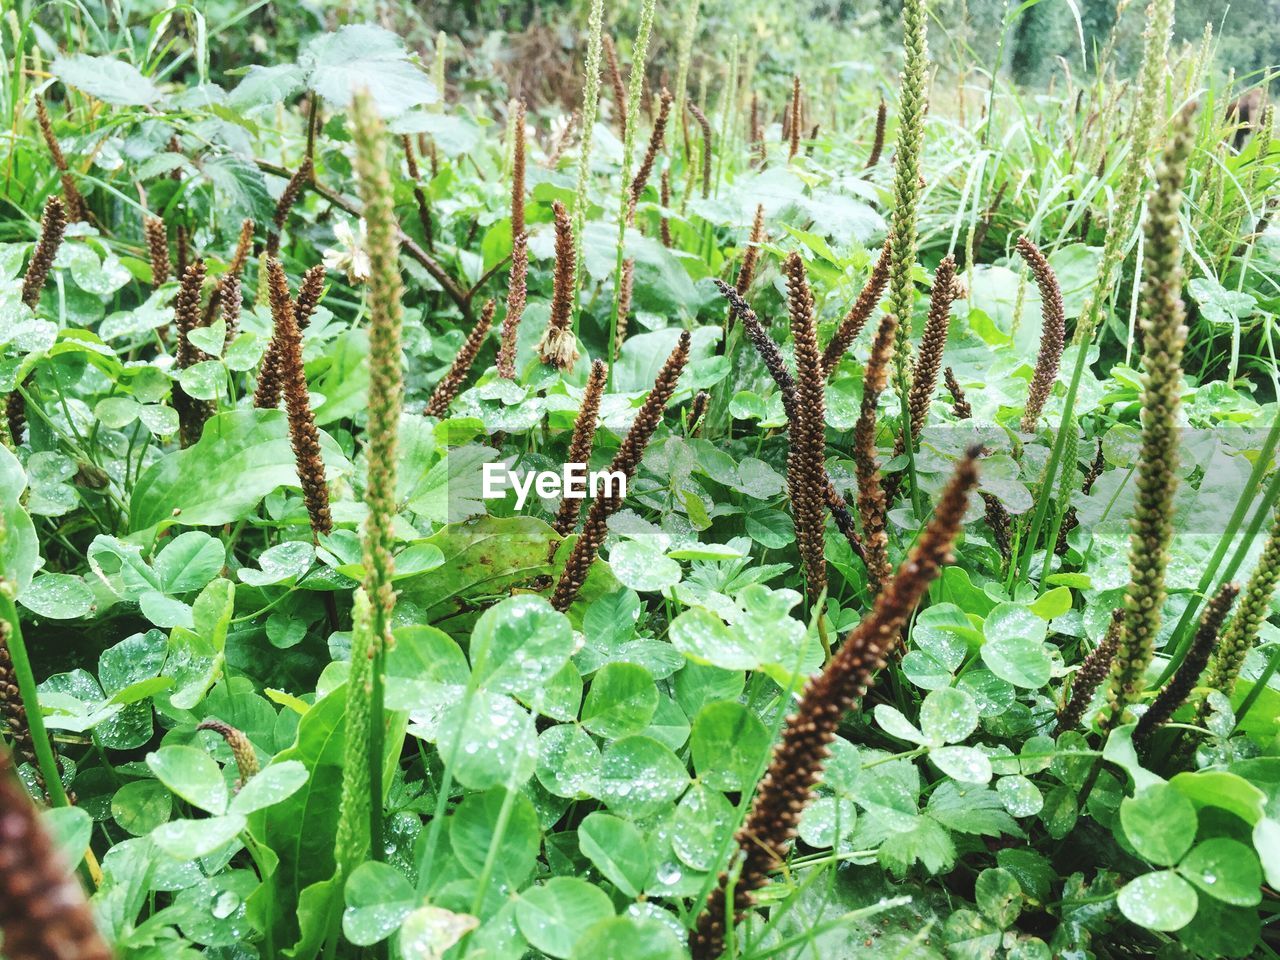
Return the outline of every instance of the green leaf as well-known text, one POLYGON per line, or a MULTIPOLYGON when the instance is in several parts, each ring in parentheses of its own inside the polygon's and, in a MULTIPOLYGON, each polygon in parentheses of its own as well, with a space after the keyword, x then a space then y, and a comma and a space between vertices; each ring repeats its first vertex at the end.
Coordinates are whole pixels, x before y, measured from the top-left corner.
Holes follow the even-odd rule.
POLYGON ((278 803, 297 793, 307 781, 307 768, 299 761, 282 761, 271 764, 249 779, 231 801, 230 812, 246 815, 278 803))
POLYGON ((1131 921, 1147 929, 1162 931, 1174 931, 1186 926, 1195 916, 1198 904, 1195 889, 1172 870, 1165 870, 1140 876, 1123 887, 1119 893, 1117 902, 1122 913, 1131 921))
POLYGON ((531 777, 535 769, 538 749, 534 721, 528 712, 508 696, 482 691, 473 692, 470 704, 464 698, 447 709, 439 721, 438 742, 449 757, 451 770, 460 784, 472 790, 486 790, 499 786, 518 787, 531 777))
POLYGON ((643 835, 632 823, 609 814, 594 811, 584 819, 578 829, 578 842, 583 854, 628 898, 638 897, 650 882, 653 868, 643 835))
POLYGON ((322 96, 331 107, 340 111, 349 109, 358 90, 367 89, 379 112, 385 117, 395 116, 412 107, 435 102, 438 98, 437 91, 421 68, 410 62, 401 39, 386 29, 368 24, 353 24, 314 38, 303 51, 299 63, 305 72, 307 85, 322 96))
POLYGON ((601 797, 611 809, 633 817, 642 817, 655 813, 675 800, 688 785, 688 774, 684 765, 670 748, 654 739, 643 736, 631 736, 612 742, 604 751, 601 781, 601 797))
POLYGON ((657 710, 659 697, 653 677, 644 667, 631 663, 617 662, 607 664, 594 675, 581 713, 582 725, 597 735, 614 739, 641 732, 649 724, 657 710))
POLYGON ((93 827, 93 821, 90 815, 79 807, 70 806, 41 810, 40 818, 54 845, 61 855, 64 862, 73 868, 77 867, 88 849, 93 827))
POLYGON ((226 561, 226 549, 220 541, 201 531, 187 531, 172 539, 161 551, 153 563, 153 568, 164 592, 170 594, 187 593, 202 589, 219 574, 226 561))
POLYGON ((180 860, 189 860, 206 856, 222 848, 234 840, 245 827, 245 819, 238 815, 226 815, 194 820, 187 819, 168 822, 157 827, 150 834, 152 840, 162 851, 180 860))
POLYGON ((1214 837, 1199 843, 1189 852, 1178 866, 1178 873, 1211 897, 1233 905, 1251 907, 1260 903, 1262 875, 1257 856, 1251 848, 1236 840, 1224 837, 1214 837))
POLYGON ((997 867, 983 870, 978 876, 975 886, 975 900, 980 910, 1003 930, 1011 926, 1021 912, 1022 890, 1017 878, 1010 871, 997 867))
POLYGON ((153 780, 139 780, 126 784, 116 791, 111 801, 111 815, 121 827, 133 836, 143 836, 169 819, 172 811, 172 794, 163 784, 153 780))
MULTIPOLYGON (((131 530, 141 531, 172 522, 192 526, 215 526, 247 517, 267 494, 280 487, 299 488, 296 462, 289 438, 286 414, 281 410, 244 409, 218 414, 206 423, 200 440, 189 448, 166 455, 142 473, 134 487, 130 503, 131 530)), ((328 436, 321 433, 321 443, 329 481, 352 470, 351 464, 328 436)))
POLYGON ((475 681, 490 691, 510 693, 533 689, 549 681, 568 660, 574 649, 574 640, 569 620, 541 597, 523 593, 504 600, 487 610, 478 620, 471 636, 470 655, 475 681))
POLYGON ((673 586, 681 580, 682 572, 679 563, 669 558, 655 545, 637 540, 625 540, 613 547, 609 555, 610 568, 621 584, 641 592, 655 592, 673 586))
POLYGON ((1050 621, 1066 613, 1072 607, 1072 597, 1070 589, 1065 586, 1060 586, 1046 592, 1029 605, 1028 609, 1037 616, 1046 621, 1050 621))
POLYGON ((690 740, 694 766, 701 782, 715 789, 727 791, 749 790, 754 783, 761 763, 771 749, 771 736, 762 721, 747 707, 735 701, 718 701, 704 705, 694 720, 690 740))
POLYGON ((416 908, 410 913, 401 926, 400 947, 404 960, 440 960, 451 947, 479 925, 478 919, 470 915, 457 913, 431 905, 416 908))
POLYGON ((594 922, 614 916, 614 908, 608 895, 593 884, 574 877, 553 877, 544 884, 532 887, 521 894, 516 906, 516 918, 520 931, 534 948, 554 958, 567 958, 572 954, 575 943, 594 922))
POLYGON ((464 868, 474 875, 480 874, 488 857, 491 843, 498 842, 494 878, 512 885, 519 885, 532 871, 541 841, 537 814, 530 800, 522 793, 512 794, 504 830, 498 834, 498 820, 508 796, 504 789, 498 788, 484 793, 468 795, 458 806, 449 821, 450 841, 455 855, 464 868))
POLYGON ((88 616, 94 608, 94 595, 81 577, 66 574, 46 573, 35 577, 26 589, 19 594, 17 601, 37 615, 50 619, 74 619, 88 616))
POLYGON ((976 729, 979 717, 976 701, 962 689, 944 688, 933 691, 927 695, 920 708, 920 727, 931 744, 960 743, 976 729))
POLYGON ((654 918, 623 915, 599 921, 583 932, 572 954, 572 960, 641 960, 683 960, 686 954, 682 943, 670 926, 654 918))
POLYGON ((1168 866, 1175 864, 1187 853, 1195 839, 1198 821, 1194 806, 1181 792, 1167 784, 1154 784, 1123 800, 1120 806, 1120 821, 1126 837, 1141 857, 1157 865, 1168 866))
POLYGON ((577 724, 561 724, 545 730, 539 737, 536 773, 539 782, 553 795, 570 799, 584 799, 599 794, 602 759, 600 751, 594 740, 577 724))
POLYGON ((222 814, 227 808, 229 792, 221 769, 215 761, 200 749, 188 746, 166 746, 146 756, 147 765, 161 782, 175 794, 195 806, 212 814, 222 814))
POLYGON ((31 583, 39 558, 39 544, 33 523, 22 505, 22 495, 27 486, 27 476, 20 463, 6 447, 0 445, 0 524, 3 534, 0 538, 0 576, 9 581, 20 596, 31 583))
POLYGON ((63 82, 109 104, 120 106, 151 104, 160 99, 162 94, 158 87, 132 65, 111 57, 76 54, 55 59, 50 69, 63 82))
POLYGON ((347 879, 344 890, 346 907, 342 920, 343 933, 350 942, 358 946, 367 946, 380 942, 395 932, 419 903, 413 887, 400 871, 385 863, 369 861, 359 864, 347 879))

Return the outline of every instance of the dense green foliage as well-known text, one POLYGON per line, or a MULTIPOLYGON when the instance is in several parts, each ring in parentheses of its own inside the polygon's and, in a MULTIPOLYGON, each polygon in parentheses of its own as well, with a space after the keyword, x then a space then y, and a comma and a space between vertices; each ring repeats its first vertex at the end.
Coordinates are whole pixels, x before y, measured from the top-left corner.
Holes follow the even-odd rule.
MULTIPOLYGON (((1279 153, 1257 67, 1276 61, 1274 22, 1204 41, 1197 6, 1182 3, 1166 50, 1169 0, 1122 12, 1090 2, 1083 63, 1070 5, 908 4, 906 70, 900 7, 775 3, 541 4, 379 5, 377 11, 211 1, 191 4, 27 4, 0 19, 0 389, 7 397, 0 461, 0 734, 54 842, 82 877, 99 931, 121 960, 322 958, 660 960, 699 956, 860 958, 1276 957, 1280 877, 1280 640, 1272 623, 1280 550, 1276 318, 1280 315, 1279 153), (558 471, 571 453, 629 476, 625 498, 602 492, 573 511, 554 495, 484 497, 483 465, 558 471), (705 935, 740 881, 739 922, 705 935), (1246 129, 1226 104, 1257 91, 1246 129), (496 364, 501 336, 512 336, 512 377, 496 364), (822 356, 838 328, 854 334, 850 349, 822 356), (889 125, 879 154, 875 110, 883 97, 889 125), (574 113, 597 117, 586 150, 574 113)), ((41 894, 53 868, 41 860, 37 885, 6 879, 6 903, 41 894)), ((0 834, 0 864, 32 862, 0 834)))

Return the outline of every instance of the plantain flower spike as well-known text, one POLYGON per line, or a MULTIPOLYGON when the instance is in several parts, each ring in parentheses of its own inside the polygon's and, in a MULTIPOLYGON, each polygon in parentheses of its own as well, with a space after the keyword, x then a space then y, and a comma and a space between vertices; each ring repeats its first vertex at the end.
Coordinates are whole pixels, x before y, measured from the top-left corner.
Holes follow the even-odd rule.
POLYGON ((579 355, 572 327, 573 304, 576 293, 576 259, 573 230, 569 215, 562 203, 558 200, 553 202, 555 233, 555 270, 553 282, 553 298, 547 328, 538 345, 541 361, 562 371, 571 369, 578 360, 579 355))
POLYGON ((823 354, 823 363, 828 381, 834 376, 840 360, 866 324, 883 294, 889 278, 891 242, 887 239, 867 281, 855 302, 842 320, 823 354))
MULTIPOLYGON (((601 359, 593 360, 580 409, 575 420, 566 463, 571 464, 588 464, 596 432, 600 406, 608 374, 608 367, 601 359)), ((575 527, 582 502, 581 498, 563 496, 557 514, 552 526, 561 537, 567 536, 575 527)))
POLYGON ((887 369, 893 355, 897 321, 893 314, 886 314, 878 330, 865 371, 860 416, 854 427, 853 456, 858 484, 858 505, 863 527, 862 541, 866 555, 868 572, 873 592, 885 583, 892 573, 887 550, 887 500, 882 484, 876 444, 878 402, 887 382, 887 369))
POLYGON ((1039 350, 1027 401, 1019 428, 1024 433, 1033 433, 1057 377, 1065 342, 1065 310, 1059 284, 1055 272, 1045 256, 1029 238, 1022 236, 1017 242, 1017 248, 1035 278, 1042 300, 1042 330, 1039 350))
POLYGON ((1141 425, 1142 433, 1130 543, 1130 582, 1127 590, 1125 627, 1114 661, 1108 692, 1107 730, 1122 722, 1126 708, 1137 700, 1145 686, 1145 675, 1154 653, 1166 593, 1165 577, 1173 531, 1173 502, 1178 482, 1178 411, 1183 381, 1181 363, 1186 334, 1185 313, 1181 297, 1183 281, 1181 231, 1179 213, 1187 161, 1192 142, 1192 106, 1180 113, 1156 176, 1156 184, 1148 198, 1141 326, 1144 334, 1141 425))
POLYGON ((496 307, 494 300, 489 299, 485 304, 480 317, 464 342, 447 373, 437 385, 424 411, 424 416, 445 417, 449 407, 473 365, 478 354, 491 327, 496 307))
POLYGON ((1124 609, 1118 608, 1113 611, 1108 627, 1102 640, 1084 659, 1074 675, 1069 699, 1058 713, 1055 737, 1079 726, 1097 688, 1108 676, 1123 629, 1124 609))
POLYGON ((950 557, 951 547, 961 528, 969 494, 977 481, 977 449, 972 450, 959 462, 927 526, 907 560, 879 594, 872 612, 848 634, 829 665, 806 685, 795 713, 788 718, 766 774, 758 788, 750 813, 736 837, 741 867, 734 886, 732 908, 728 903, 728 873, 722 873, 688 940, 694 960, 713 960, 724 953, 727 927, 754 903, 754 893, 764 885, 770 871, 783 862, 789 842, 820 778, 843 715, 858 703, 887 658, 920 599, 950 557))

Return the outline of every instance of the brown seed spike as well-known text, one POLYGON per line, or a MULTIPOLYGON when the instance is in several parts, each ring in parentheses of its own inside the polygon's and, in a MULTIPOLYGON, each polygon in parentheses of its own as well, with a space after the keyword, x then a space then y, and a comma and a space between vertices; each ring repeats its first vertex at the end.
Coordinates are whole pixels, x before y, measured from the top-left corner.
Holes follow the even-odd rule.
POLYGON ((970 419, 972 415, 972 408, 967 399, 964 391, 956 378, 953 369, 947 366, 944 371, 944 380, 952 399, 953 410, 957 419, 970 419))
POLYGON ((737 291, 740 295, 745 297, 753 280, 760 254, 760 246, 766 239, 764 228, 765 224, 765 212, 763 204, 758 204, 756 210, 748 240, 748 244, 743 254, 742 262, 735 285, 737 291))
POLYGON ((23 279, 21 298, 23 303, 35 310, 64 236, 67 220, 62 201, 57 196, 50 196, 46 201, 42 215, 39 236, 23 279))
POLYGON ((448 408, 468 374, 490 330, 495 312, 496 306, 494 299, 489 299, 485 304, 480 317, 465 341, 449 370, 436 387, 424 411, 424 415, 444 418, 447 414, 448 408))
POLYGON ((796 381, 790 428, 790 447, 787 460, 787 478, 798 547, 804 564, 810 603, 815 603, 826 587, 826 568, 824 554, 824 534, 826 498, 824 378, 814 328, 814 305, 802 259, 794 251, 786 259, 783 270, 787 278, 789 311, 796 358, 796 381))
POLYGON ((58 171, 66 203, 66 217, 73 222, 88 221, 87 206, 70 172, 67 162, 55 135, 45 102, 42 97, 36 96, 36 104, 38 125, 58 171))
POLYGON ((898 320, 891 314, 886 314, 878 330, 865 371, 860 416, 855 425, 853 441, 853 455, 858 483, 858 505, 863 527, 863 541, 871 587, 874 592, 887 581, 891 573, 887 550, 887 501, 882 485, 876 443, 878 400, 887 383, 887 369, 893 355, 898 320))
POLYGON ((1040 415, 1056 381, 1065 341, 1065 316, 1063 300, 1055 273, 1043 253, 1024 235, 1017 241, 1017 249, 1032 271, 1042 298, 1042 313, 1043 323, 1040 347, 1026 405, 1020 425, 1022 433, 1030 433, 1034 431, 1040 415))
MULTIPOLYGON (((600 405, 607 379, 608 367, 601 359, 593 361, 580 408, 575 420, 566 465, 588 465, 596 431, 600 405)), ((562 499, 552 527, 562 537, 567 536, 575 527, 583 499, 565 495, 562 499)))
POLYGON ((315 265, 308 269, 304 274, 294 306, 295 318, 300 331, 305 331, 308 327, 315 311, 323 297, 325 280, 325 269, 323 265, 315 265))
POLYGON ((909 394, 909 407, 912 437, 918 437, 925 423, 936 385, 947 338, 951 305, 955 298, 956 290, 954 285, 956 262, 952 256, 947 256, 938 264, 932 289, 929 311, 920 348, 913 369, 909 394))
MULTIPOLYGON (((637 469, 645 448, 662 420, 665 408, 674 393, 681 373, 689 358, 691 338, 688 331, 684 331, 656 378, 652 389, 637 413, 609 468, 609 474, 621 474, 629 484, 637 469)), ((591 566, 607 534, 607 521, 624 503, 615 483, 607 483, 593 502, 580 535, 574 545, 551 598, 552 605, 563 613, 569 608, 581 590, 591 566)))
POLYGON ((802 116, 802 89, 799 74, 793 76, 793 84, 792 97, 789 116, 789 161, 794 159, 799 151, 802 116))
POLYGON ((687 102, 688 110, 700 127, 703 139, 702 150, 701 170, 702 178, 702 198, 709 197, 711 186, 713 144, 711 124, 705 114, 691 98, 687 102))
POLYGON ((420 224, 423 230, 424 237, 428 250, 434 251, 434 227, 432 214, 429 202, 420 184, 421 176, 411 139, 407 134, 401 137, 402 146, 405 156, 406 166, 409 177, 413 183, 413 190, 420 224))
POLYGON ((1139 720, 1133 732, 1133 742, 1141 747, 1154 731, 1169 721, 1192 692, 1218 644, 1221 628, 1239 592, 1239 586, 1233 582, 1223 585, 1204 610, 1197 632, 1183 662, 1139 720))
POLYGON ((8 752, 0 747, 0 930, 3 934, 4 954, 9 960, 112 960, 112 953, 98 931, 83 890, 40 819, 36 808, 18 779, 8 752))
POLYGON ((899 638, 906 623, 932 581, 951 557, 951 545, 961 529, 969 494, 977 481, 976 448, 961 459, 927 526, 910 555, 876 600, 874 609, 847 637, 825 670, 808 682, 795 712, 788 719, 765 776, 758 788, 750 813, 736 836, 741 867, 734 889, 732 907, 728 902, 728 873, 721 873, 717 889, 710 895, 688 942, 695 960, 714 960, 724 953, 727 927, 755 902, 755 894, 767 881, 769 872, 782 862, 801 816, 821 775, 843 714, 857 705, 899 638))
POLYGON ((528 261, 527 234, 523 232, 514 236, 512 258, 510 267, 506 314, 502 324, 497 364, 499 376, 513 381, 516 375, 515 364, 518 328, 526 305, 528 261))
POLYGON ((828 381, 834 376, 840 360, 866 324, 883 294, 889 280, 890 256, 890 240, 886 239, 879 256, 866 283, 855 302, 840 323, 835 334, 823 353, 823 364, 828 381))
POLYGON ((252 252, 255 224, 251 218, 247 218, 242 221, 236 247, 231 260, 228 265, 227 272, 241 278, 249 256, 252 252))
POLYGON ((666 124, 668 120, 673 98, 669 91, 664 88, 661 93, 659 110, 652 129, 645 155, 630 185, 630 215, 634 215, 634 210, 650 178, 657 156, 663 145, 666 124))
POLYGON ((866 169, 871 169, 878 165, 881 157, 885 140, 885 135, 887 116, 887 105, 882 97, 877 108, 872 150, 866 164, 866 169))
POLYGON ((187 267, 181 279, 181 286, 175 299, 174 318, 178 338, 176 358, 176 365, 184 370, 208 357, 189 340, 189 333, 201 324, 201 291, 206 275, 206 266, 204 260, 196 260, 187 267))
POLYGON ((668 248, 673 247, 673 238, 671 230, 670 219, 665 214, 665 210, 670 208, 672 196, 671 190, 670 173, 668 168, 663 168, 660 177, 660 201, 664 211, 664 215, 660 219, 660 234, 663 245, 668 248))
POLYGON ((553 299, 547 328, 538 345, 541 361, 562 370, 571 370, 579 357, 574 334, 571 328, 574 296, 576 287, 575 278, 576 267, 573 232, 569 214, 561 201, 553 201, 555 223, 555 270, 553 284, 553 299))
POLYGON ((228 272, 219 281, 217 288, 219 305, 225 328, 224 349, 232 343, 238 334, 242 305, 242 290, 239 277, 228 272))
POLYGON ((526 148, 525 136, 526 116, 526 104, 524 100, 515 101, 513 121, 514 140, 512 147, 511 227, 513 238, 526 232, 525 212, 526 148))
POLYGON ((1124 613, 1122 608, 1113 609, 1111 620, 1102 640, 1083 660, 1073 679, 1070 699, 1059 712, 1054 737, 1060 736, 1063 732, 1076 728, 1080 723, 1096 689, 1109 674, 1123 627, 1124 613))
POLYGON ((615 118, 617 122, 619 139, 625 139, 626 135, 627 109, 627 97, 623 80, 620 69, 615 45, 612 36, 606 32, 602 37, 604 51, 614 97, 615 118))
POLYGON ((167 281, 171 274, 171 267, 166 226, 163 220, 157 217, 147 216, 144 220, 144 231, 152 273, 152 287, 159 287, 167 281))
POLYGON ((211 730, 221 736, 231 750, 239 772, 238 787, 242 787, 246 782, 259 772, 259 764, 256 753, 247 736, 239 729, 216 719, 208 719, 197 725, 196 730, 211 730))
POLYGON ((312 158, 309 156, 304 158, 297 170, 290 178, 277 203, 273 216, 273 230, 269 233, 266 250, 268 257, 274 257, 279 253, 280 236, 284 229, 291 211, 306 185, 311 180, 314 167, 312 158))
POLYGON ((329 497, 318 431, 310 404, 307 380, 303 364, 301 336, 283 267, 278 259, 270 258, 267 264, 269 275, 269 289, 274 326, 273 346, 276 354, 276 366, 286 406, 291 444, 295 455, 296 469, 313 533, 318 536, 332 531, 329 497))

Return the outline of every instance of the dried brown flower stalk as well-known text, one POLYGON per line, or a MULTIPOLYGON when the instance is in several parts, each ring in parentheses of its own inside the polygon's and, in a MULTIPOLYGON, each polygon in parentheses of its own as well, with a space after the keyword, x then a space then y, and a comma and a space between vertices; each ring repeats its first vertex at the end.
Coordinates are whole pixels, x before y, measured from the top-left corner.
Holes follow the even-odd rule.
POLYGON ((761 251, 760 246, 766 238, 764 229, 765 221, 765 212, 763 204, 758 204, 754 217, 746 248, 743 252, 742 263, 738 273, 735 285, 737 291, 740 295, 745 297, 754 278, 761 251))
POLYGON ((894 647, 914 609, 951 555, 951 546, 961 527, 969 493, 977 481, 976 449, 960 461, 928 525, 907 560, 878 597, 872 613, 853 629, 825 670, 808 682, 795 712, 788 719, 766 775, 758 787, 751 811, 736 837, 741 867, 734 888, 732 909, 728 904, 728 873, 721 874, 718 888, 710 895, 689 941, 694 960, 713 960, 723 955, 727 927, 754 903, 754 893, 766 883, 769 873, 783 861, 799 820, 821 776, 842 716, 857 704, 894 647))
POLYGON ((307 182, 311 179, 314 168, 312 158, 307 155, 288 181, 276 205, 273 216, 273 230, 269 232, 266 248, 266 252, 269 257, 276 257, 279 251, 281 235, 284 230, 289 214, 299 198, 307 182))
POLYGON ((687 103, 688 112, 694 117, 701 130, 703 139, 701 159, 702 191, 703 199, 709 197, 711 186, 713 143, 711 124, 705 114, 691 98, 687 103))
POLYGON ((318 432, 309 399, 308 386, 302 358, 301 332, 298 327, 286 276, 279 260, 273 257, 268 262, 271 307, 274 322, 273 347, 276 358, 275 371, 279 378, 287 410, 290 438, 295 457, 298 476, 312 529, 316 535, 330 533, 332 528, 328 491, 318 432))
POLYGON ((669 91, 664 88, 661 93, 659 108, 644 157, 630 185, 630 207, 633 215, 635 207, 647 184, 658 155, 664 142, 665 130, 672 104, 672 97, 669 91))
POLYGON ((930 306, 921 344, 913 368, 908 399, 912 437, 917 438, 925 423, 936 385, 947 338, 951 306, 957 292, 954 284, 956 265, 954 257, 948 255, 938 264, 931 293, 930 306))
POLYGON ((947 366, 944 371, 944 381, 952 399, 953 410, 957 419, 968 419, 972 417, 972 408, 967 399, 964 391, 956 378, 953 369, 947 366))
POLYGON ((32 309, 36 307, 64 235, 67 223, 63 202, 57 196, 50 196, 45 204, 41 220, 40 233, 24 276, 21 294, 22 302, 32 309))
MULTIPOLYGON (((600 405, 608 375, 608 366, 600 359, 592 361, 591 369, 585 388, 582 402, 574 425, 567 457, 566 464, 588 464, 596 432, 600 405)), ((583 499, 563 496, 557 514, 552 526, 560 537, 567 536, 575 527, 583 499)))
POLYGON ((235 250, 229 263, 227 272, 241 278, 248 259, 252 251, 255 223, 251 218, 247 218, 242 221, 235 250))
MULTIPOLYGON (((42 292, 63 239, 67 223, 63 202, 57 196, 50 196, 46 201, 42 214, 40 232, 24 275, 21 293, 22 302, 33 310, 37 307, 42 292)), ((26 426, 26 399, 18 388, 9 393, 6 399, 5 412, 9 436, 15 445, 21 444, 26 426)))
POLYGON ((168 246, 167 228, 163 220, 157 217, 147 216, 144 220, 144 231, 152 273, 152 287, 159 287, 167 281, 171 274, 171 264, 168 246))
POLYGON ((112 952, 98 931, 83 890, 39 818, 36 807, 18 779, 8 752, 0 748, 0 930, 3 934, 5 956, 10 960, 112 960, 112 952))
POLYGON ((526 146, 525 137, 526 115, 526 105, 524 100, 515 101, 513 126, 514 138, 512 146, 512 180, 510 210, 512 237, 526 232, 525 208, 526 174, 526 146))
POLYGON ((858 484, 858 506, 863 528, 862 544, 866 552, 868 573, 873 593, 887 582, 892 573, 887 550, 887 500, 882 486, 878 454, 876 449, 877 409, 879 398, 887 383, 887 369, 894 352, 894 340, 898 324, 895 315, 886 314, 879 327, 865 371, 860 416, 854 427, 853 456, 858 484))
MULTIPOLYGON (((674 392, 681 373, 688 360, 691 340, 689 332, 684 331, 656 378, 652 389, 637 413, 609 468, 610 473, 623 475, 629 483, 637 470, 645 448, 662 420, 666 406, 674 392)), ((623 499, 614 489, 614 484, 607 484, 593 501, 578 539, 575 543, 551 598, 552 605, 562 612, 568 609, 580 592, 599 549, 607 536, 607 520, 622 507, 623 499)))
POLYGON ((888 282, 890 265, 890 242, 887 238, 867 281, 854 304, 845 315, 823 354, 823 365, 828 381, 834 376, 840 360, 867 322, 883 294, 888 282))
POLYGON ((37 121, 43 137, 59 174, 66 205, 66 217, 73 222, 88 221, 87 206, 69 170, 68 164, 54 132, 46 104, 42 97, 36 96, 37 121))
POLYGON ((694 397, 690 407, 686 422, 688 435, 692 437, 700 436, 709 403, 709 395, 707 391, 701 389, 694 397))
POLYGON ((603 48, 607 65, 614 98, 615 116, 618 126, 618 137, 623 140, 626 136, 627 114, 627 98, 618 60, 616 48, 612 36, 606 32, 602 34, 603 48))
POLYGON ((1183 661, 1138 722, 1133 732, 1133 742, 1141 748, 1154 731, 1169 721, 1192 692, 1218 644, 1221 628, 1239 592, 1239 585, 1227 582, 1206 606, 1191 645, 1183 661))
POLYGON ((323 265, 314 265, 304 273, 294 305, 295 320, 300 331, 305 331, 309 325, 315 310, 323 297, 325 278, 325 269, 323 265))
POLYGON ((882 154, 885 138, 887 115, 887 105, 881 97, 877 109, 872 150, 866 164, 866 169, 874 168, 879 162, 882 154))
MULTIPOLYGON (((421 186, 421 174, 410 137, 405 135, 401 137, 402 148, 405 155, 407 172, 413 184, 413 189, 419 222, 423 230, 424 238, 428 251, 434 251, 434 228, 432 212, 429 202, 421 186)), ((523 148, 523 122, 519 126, 519 146, 523 148)), ((523 119, 523 101, 522 103, 521 122, 523 119)))
POLYGON ((1109 674, 1123 628, 1124 612, 1122 608, 1113 609, 1111 620, 1102 640, 1084 659, 1073 677, 1070 698, 1058 713, 1054 737, 1079 726, 1097 688, 1109 674))
POLYGON ((229 273, 220 278, 216 288, 222 317, 225 326, 224 349, 234 341, 238 333, 243 300, 241 284, 238 276, 229 273))
POLYGON ((513 237, 513 250, 509 276, 506 314, 502 323, 497 363, 498 375, 507 379, 515 379, 516 374, 515 365, 518 329, 526 303, 528 262, 527 234, 523 232, 513 237))
POLYGON ((671 186, 669 169, 664 167, 660 175, 660 202, 665 211, 660 219, 660 236, 664 246, 670 248, 674 245, 671 230, 670 219, 665 214, 666 210, 670 208, 671 200, 671 186))
POLYGON ((449 370, 437 385, 424 411, 425 416, 445 417, 451 403, 468 374, 476 358, 491 327, 496 307, 495 301, 491 298, 485 303, 480 317, 464 342, 449 370))
POLYGON ((790 446, 787 461, 787 477, 798 548, 804 563, 810 604, 816 602, 827 584, 824 548, 825 505, 826 500, 824 379, 815 331, 814 305, 802 259, 794 251, 785 260, 784 269, 787 279, 789 311, 796 358, 796 379, 790 430, 790 446))
POLYGON ((619 288, 613 361, 616 360, 626 339, 633 296, 635 259, 629 258, 623 262, 621 275, 619 279, 619 288))
POLYGON ((553 284, 553 297, 548 326, 538 345, 541 361, 562 370, 571 369, 579 357, 574 334, 571 328, 573 304, 576 287, 575 271, 576 267, 573 232, 569 214, 561 201, 553 201, 555 223, 555 270, 553 284))
POLYGON ((210 718, 197 725, 196 730, 210 730, 221 736, 231 750, 236 764, 239 776, 237 783, 237 788, 241 787, 259 772, 259 764, 255 750, 248 738, 241 730, 220 720, 210 718))
MULTIPOLYGON (((190 341, 189 334, 202 324, 201 303, 201 291, 206 275, 206 266, 204 260, 198 259, 188 265, 182 276, 179 290, 175 300, 174 316, 177 339, 175 366, 181 370, 207 359, 207 355, 190 341)), ((172 403, 179 418, 179 441, 183 448, 189 447, 199 439, 204 424, 211 414, 210 402, 189 396, 180 383, 174 382, 171 393, 172 403)))
POLYGON ((1042 298, 1042 313, 1043 323, 1040 347, 1024 413, 1020 425, 1021 432, 1028 433, 1034 431, 1040 415, 1056 381, 1065 342, 1065 317, 1063 300, 1055 273, 1043 253, 1024 235, 1017 241, 1017 249, 1033 273, 1042 298))
MULTIPOLYGON (((722 296, 729 302, 731 317, 736 317, 741 321, 749 339, 757 351, 779 390, 781 401, 789 422, 794 419, 796 384, 787 367, 779 346, 764 329, 753 309, 735 289, 717 278, 714 282, 722 296)), ((848 541, 853 553, 865 562, 865 552, 847 504, 827 475, 824 466, 823 479, 825 484, 824 497, 838 528, 848 541)))
POLYGON ((801 98, 802 94, 800 78, 798 74, 793 76, 793 87, 789 118, 789 161, 795 158, 799 151, 802 117, 801 113, 802 107, 801 98))

